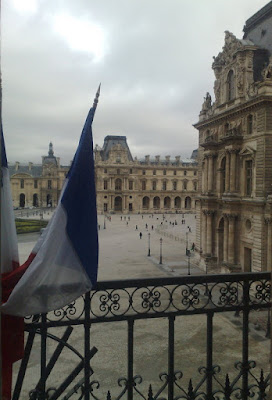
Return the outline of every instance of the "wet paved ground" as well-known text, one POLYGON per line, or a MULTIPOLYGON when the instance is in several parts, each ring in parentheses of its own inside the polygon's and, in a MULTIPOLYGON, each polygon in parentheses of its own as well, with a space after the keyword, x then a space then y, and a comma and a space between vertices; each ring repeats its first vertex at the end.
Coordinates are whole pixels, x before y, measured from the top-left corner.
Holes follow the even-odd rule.
MULTIPOLYGON (((191 231, 188 237, 188 248, 194 243, 195 215, 185 215, 186 224, 181 224, 182 215, 165 215, 165 219, 160 215, 132 215, 121 220, 120 215, 113 215, 110 221, 99 215, 99 235, 100 251, 98 280, 116 280, 186 275, 188 271, 188 260, 185 255, 186 241, 186 232, 190 225, 191 231), (162 248, 162 265, 160 265, 160 237, 163 237, 162 248), (150 258, 148 254, 148 233, 150 233, 150 258), (142 239, 138 236, 141 231, 142 239)), ((119 377, 127 375, 127 326, 126 322, 94 324, 91 329, 91 343, 99 349, 91 364, 94 371, 93 380, 97 379, 101 385, 99 398, 104 398, 109 388, 115 395, 123 390, 116 384, 119 377)), ((140 320, 135 323, 134 354, 134 375, 141 374, 144 380, 139 388, 145 395, 151 382, 155 392, 162 384, 158 374, 167 370, 168 323, 167 318, 160 319, 140 320)), ((183 371, 184 376, 180 382, 187 381, 192 376, 194 386, 201 378, 198 368, 206 365, 206 316, 201 316, 176 317, 175 328, 175 369, 183 371)), ((242 335, 240 319, 226 313, 214 316, 214 363, 221 366, 223 372, 217 375, 223 379, 223 374, 229 373, 231 378, 239 372, 234 367, 235 362, 241 360, 242 349, 241 342, 242 335)), ((269 351, 269 340, 265 339, 263 331, 255 331, 251 326, 250 341, 250 358, 260 363, 264 369, 268 371, 269 351)), ((33 347, 32 354, 21 399, 28 399, 28 393, 35 385, 39 376, 39 337, 33 347)), ((50 376, 50 386, 58 386, 75 365, 77 358, 68 350, 63 353, 56 369, 50 376)), ((19 247, 22 263, 36 242, 37 234, 19 236, 19 247)), ((83 327, 74 327, 69 343, 80 351, 83 349, 83 327)), ((48 355, 52 354, 55 344, 51 339, 48 344, 48 355)), ((203 273, 193 265, 190 272, 194 274, 203 273)), ((58 336, 63 332, 63 328, 58 328, 58 336)), ((190 261, 194 265, 194 255, 190 261)), ((78 301, 77 308, 82 305, 78 301)))

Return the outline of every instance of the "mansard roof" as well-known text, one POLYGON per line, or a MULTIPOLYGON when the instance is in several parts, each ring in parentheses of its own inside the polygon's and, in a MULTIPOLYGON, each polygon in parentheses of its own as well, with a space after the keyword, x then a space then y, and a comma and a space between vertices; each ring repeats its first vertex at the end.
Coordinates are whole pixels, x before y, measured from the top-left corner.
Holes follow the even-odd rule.
POLYGON ((32 177, 40 177, 42 174, 42 165, 36 165, 32 164, 30 169, 29 164, 25 165, 19 164, 20 165, 13 164, 15 165, 9 165, 11 164, 8 165, 10 176, 12 176, 18 174, 26 174, 32 177))
POLYGON ((113 146, 120 145, 123 149, 127 150, 128 156, 129 161, 133 161, 133 159, 129 148, 126 140, 126 136, 123 136, 107 135, 104 140, 104 144, 100 154, 103 161, 107 160, 109 156, 109 153, 113 146))
POLYGON ((261 24, 270 17, 272 16, 272 1, 269 2, 269 3, 262 8, 246 21, 245 25, 243 29, 244 33, 244 38, 246 38, 251 30, 256 27, 256 26, 261 24))

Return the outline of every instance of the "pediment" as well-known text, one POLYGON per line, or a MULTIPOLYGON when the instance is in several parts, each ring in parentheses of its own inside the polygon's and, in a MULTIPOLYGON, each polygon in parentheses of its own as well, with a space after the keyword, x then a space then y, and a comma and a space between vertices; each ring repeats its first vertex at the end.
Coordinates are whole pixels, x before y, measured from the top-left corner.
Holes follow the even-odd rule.
POLYGON ((240 151, 239 155, 242 156, 249 156, 254 157, 256 152, 257 151, 252 148, 253 147, 248 146, 246 146, 240 151))
POLYGON ((20 173, 15 173, 10 176, 13 178, 20 178, 24 179, 22 178, 27 178, 31 177, 32 178, 31 174, 24 173, 18 172, 20 173))

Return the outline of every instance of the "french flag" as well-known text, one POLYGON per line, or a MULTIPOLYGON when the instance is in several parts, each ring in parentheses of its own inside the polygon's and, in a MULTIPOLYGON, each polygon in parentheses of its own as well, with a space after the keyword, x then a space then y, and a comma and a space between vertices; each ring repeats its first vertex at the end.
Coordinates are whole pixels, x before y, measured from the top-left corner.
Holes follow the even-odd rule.
MULTIPOLYGON (((19 263, 17 239, 14 216, 9 175, 3 132, 1 126, 1 216, 1 270, 2 292, 2 302, 6 302, 14 285, 9 277, 18 270, 19 263)), ((10 400, 11 396, 12 376, 12 364, 23 357, 24 349, 24 322, 23 318, 3 314, 1 317, 1 344, 2 366, 2 394, 1 398, 4 400, 10 400)))
POLYGON ((25 316, 47 312, 58 309, 70 303, 89 290, 96 284, 98 264, 98 243, 96 197, 92 133, 92 124, 100 91, 100 85, 94 103, 88 114, 81 136, 80 141, 62 191, 58 206, 47 227, 36 244, 25 266, 22 266, 23 272, 21 277, 13 289, 7 301, 1 308, 4 313, 16 316, 25 316))

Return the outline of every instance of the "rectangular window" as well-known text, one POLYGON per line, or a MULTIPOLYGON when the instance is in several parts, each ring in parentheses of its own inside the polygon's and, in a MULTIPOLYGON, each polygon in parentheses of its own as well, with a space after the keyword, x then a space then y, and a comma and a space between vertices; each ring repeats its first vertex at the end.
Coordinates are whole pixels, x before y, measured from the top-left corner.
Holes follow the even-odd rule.
POLYGON ((104 173, 107 173, 107 169, 105 167, 104 169, 104 173))
POLYGON ((129 181, 129 190, 133 190, 133 181, 129 181))
POLYGON ((163 181, 162 188, 162 190, 167 190, 167 182, 165 181, 163 181))
POLYGON ((194 176, 198 175, 197 174, 197 171, 194 171, 194 176))
POLYGON ((252 134, 253 130, 253 117, 251 113, 249 116, 248 114, 247 121, 247 132, 248 134, 252 134))
POLYGON ((153 181, 152 184, 152 189, 155 190, 156 190, 156 181, 153 181))
POLYGON ((133 211, 133 207, 132 203, 129 203, 129 211, 133 211))
POLYGON ((175 182, 177 181, 173 182, 173 190, 177 190, 177 182, 175 182))
POLYGON ((48 189, 52 189, 52 181, 50 180, 48 180, 48 189))
POLYGON ((244 271, 247 272, 251 272, 252 266, 252 250, 250 248, 244 247, 244 271))
POLYGON ((108 188, 108 181, 106 180, 104 180, 104 190, 107 190, 108 188))
POLYGON ((246 194, 247 196, 251 196, 252 192, 252 160, 249 160, 245 162, 246 176, 246 194))
POLYGON ((144 169, 142 172, 142 175, 145 175, 146 173, 146 171, 144 169))
POLYGON ((166 170, 163 170, 163 175, 166 175, 166 170))
POLYGON ((108 207, 107 203, 104 203, 104 212, 107 212, 108 208, 108 207))
POLYGON ((20 188, 24 188, 24 179, 21 179, 20 182, 20 188))
POLYGON ((185 169, 184 171, 184 176, 186 176, 187 175, 187 171, 185 169))
POLYGON ((184 181, 183 184, 183 189, 186 190, 187 190, 187 181, 184 181))
POLYGON ((176 170, 175 171, 174 169, 173 174, 176 175, 176 170))
POLYGON ((142 181, 142 190, 146 190, 146 182, 144 181, 142 181))
POLYGON ((132 168, 131 170, 130 168, 130 174, 134 173, 133 172, 132 168))
POLYGON ((153 170, 153 175, 156 175, 156 170, 153 170))
POLYGON ((36 180, 34 180, 34 188, 38 188, 38 181, 36 180))

